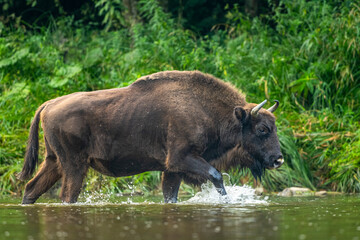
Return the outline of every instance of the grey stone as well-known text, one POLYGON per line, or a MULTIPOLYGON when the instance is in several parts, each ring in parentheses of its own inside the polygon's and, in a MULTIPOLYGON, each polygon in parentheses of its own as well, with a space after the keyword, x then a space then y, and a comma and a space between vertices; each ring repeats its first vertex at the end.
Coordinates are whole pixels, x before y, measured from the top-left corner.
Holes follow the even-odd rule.
POLYGON ((315 194, 308 188, 292 187, 291 187, 283 190, 282 192, 278 193, 278 196, 290 197, 295 196, 311 196, 315 194))
POLYGON ((323 191, 325 190, 321 191, 315 192, 315 196, 320 196, 318 197, 322 196, 326 196, 327 195, 327 191, 323 191))

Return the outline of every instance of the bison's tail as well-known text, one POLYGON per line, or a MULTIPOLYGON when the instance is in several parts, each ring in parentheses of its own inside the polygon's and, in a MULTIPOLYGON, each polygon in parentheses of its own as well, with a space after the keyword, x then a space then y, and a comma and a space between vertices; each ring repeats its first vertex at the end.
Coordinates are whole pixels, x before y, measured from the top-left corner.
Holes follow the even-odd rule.
POLYGON ((38 162, 39 140, 39 133, 38 128, 39 130, 40 115, 41 111, 45 108, 46 104, 43 104, 43 105, 39 107, 35 114, 34 118, 31 124, 30 129, 27 147, 25 157, 24 165, 21 172, 17 175, 17 178, 21 180, 25 180, 29 178, 33 173, 38 162))

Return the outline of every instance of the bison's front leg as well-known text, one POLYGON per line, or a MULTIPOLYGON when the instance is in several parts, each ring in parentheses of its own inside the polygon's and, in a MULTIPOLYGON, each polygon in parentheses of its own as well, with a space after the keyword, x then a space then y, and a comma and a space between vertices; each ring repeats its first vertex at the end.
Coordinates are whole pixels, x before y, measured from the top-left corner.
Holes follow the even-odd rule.
POLYGON ((176 203, 177 201, 178 192, 181 181, 181 176, 179 175, 181 174, 164 171, 162 174, 162 187, 164 199, 165 203, 176 203))
POLYGON ((223 182, 222 174, 216 169, 203 159, 204 158, 194 156, 191 154, 186 157, 185 158, 182 165, 186 170, 187 173, 198 175, 202 178, 204 178, 210 180, 214 185, 219 193, 219 194, 223 195, 227 195, 223 182))
POLYGON ((221 173, 214 168, 212 166, 209 171, 209 175, 211 176, 210 180, 214 185, 216 188, 216 189, 222 196, 227 195, 223 182, 222 176, 221 173))
POLYGON ((227 194, 225 190, 221 173, 212 166, 202 158, 198 156, 194 156, 193 154, 188 154, 185 158, 181 159, 177 158, 173 159, 169 158, 168 165, 168 172, 176 172, 194 175, 199 177, 203 179, 207 179, 211 181, 214 185, 219 193, 219 194, 223 195, 227 194))

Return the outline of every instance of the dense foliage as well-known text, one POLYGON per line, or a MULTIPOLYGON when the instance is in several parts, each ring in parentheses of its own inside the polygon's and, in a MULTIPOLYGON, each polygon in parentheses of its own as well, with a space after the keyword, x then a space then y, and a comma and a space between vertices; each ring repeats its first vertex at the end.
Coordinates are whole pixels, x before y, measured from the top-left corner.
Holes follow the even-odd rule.
MULTIPOLYGON (((141 76, 164 70, 199 70, 233 83, 246 94, 248 102, 259 102, 266 98, 270 100, 279 99, 282 107, 276 113, 278 120, 278 132, 286 164, 278 170, 268 171, 262 183, 268 191, 278 191, 289 186, 303 186, 315 189, 327 189, 348 192, 360 192, 360 132, 359 128, 360 110, 360 5, 347 2, 330 4, 325 1, 285 1, 271 6, 271 13, 249 18, 237 5, 224 9, 226 23, 201 36, 184 28, 154 0, 139 1, 137 5, 137 17, 131 22, 120 23, 125 11, 115 7, 123 1, 99 1, 94 1, 104 28, 85 23, 70 14, 63 14, 55 18, 47 18, 49 22, 44 25, 29 24, 18 19, 12 23, 3 17, 0 28, 0 193, 5 194, 19 194, 23 189, 24 183, 19 182, 15 175, 22 167, 29 126, 34 113, 38 106, 47 100, 69 93, 127 86, 141 76)), ((141 191, 145 192, 159 188, 160 174, 152 172, 125 178, 109 178, 90 171, 86 184, 86 190, 99 190, 108 192, 141 191)), ((256 184, 248 170, 233 169, 230 174, 232 183, 256 184)), ((192 187, 184 185, 181 189, 192 192, 192 187)), ((41 140, 40 156, 45 149, 41 140)))

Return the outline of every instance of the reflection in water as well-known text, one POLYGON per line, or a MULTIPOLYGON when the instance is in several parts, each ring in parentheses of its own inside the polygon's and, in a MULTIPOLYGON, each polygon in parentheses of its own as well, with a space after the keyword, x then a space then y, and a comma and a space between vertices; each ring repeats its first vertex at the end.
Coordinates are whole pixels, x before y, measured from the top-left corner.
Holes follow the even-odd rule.
MULTIPOLYGON (((269 234, 265 231, 272 228, 272 221, 268 221, 266 212, 258 211, 242 208, 223 206, 205 206, 169 204, 125 205, 83 206, 55 205, 16 206, 12 209, 18 212, 16 221, 24 222, 21 224, 12 223, 8 225, 8 239, 107 239, 201 239, 239 239, 263 232, 265 237, 275 236, 275 233, 269 234)), ((0 229, 2 232, 4 224, 0 229)))
POLYGON ((290 239, 341 239, 360 240, 360 196, 348 196, 346 197, 307 198, 271 198, 267 204, 252 205, 236 204, 195 204, 191 203, 181 204, 115 204, 111 203, 98 205, 94 204, 90 205, 80 204, 71 205, 61 204, 37 204, 30 206, 23 206, 16 204, 8 205, 0 203, 0 239, 32 239, 36 240, 61 239, 155 239, 163 240, 174 239, 290 239))

